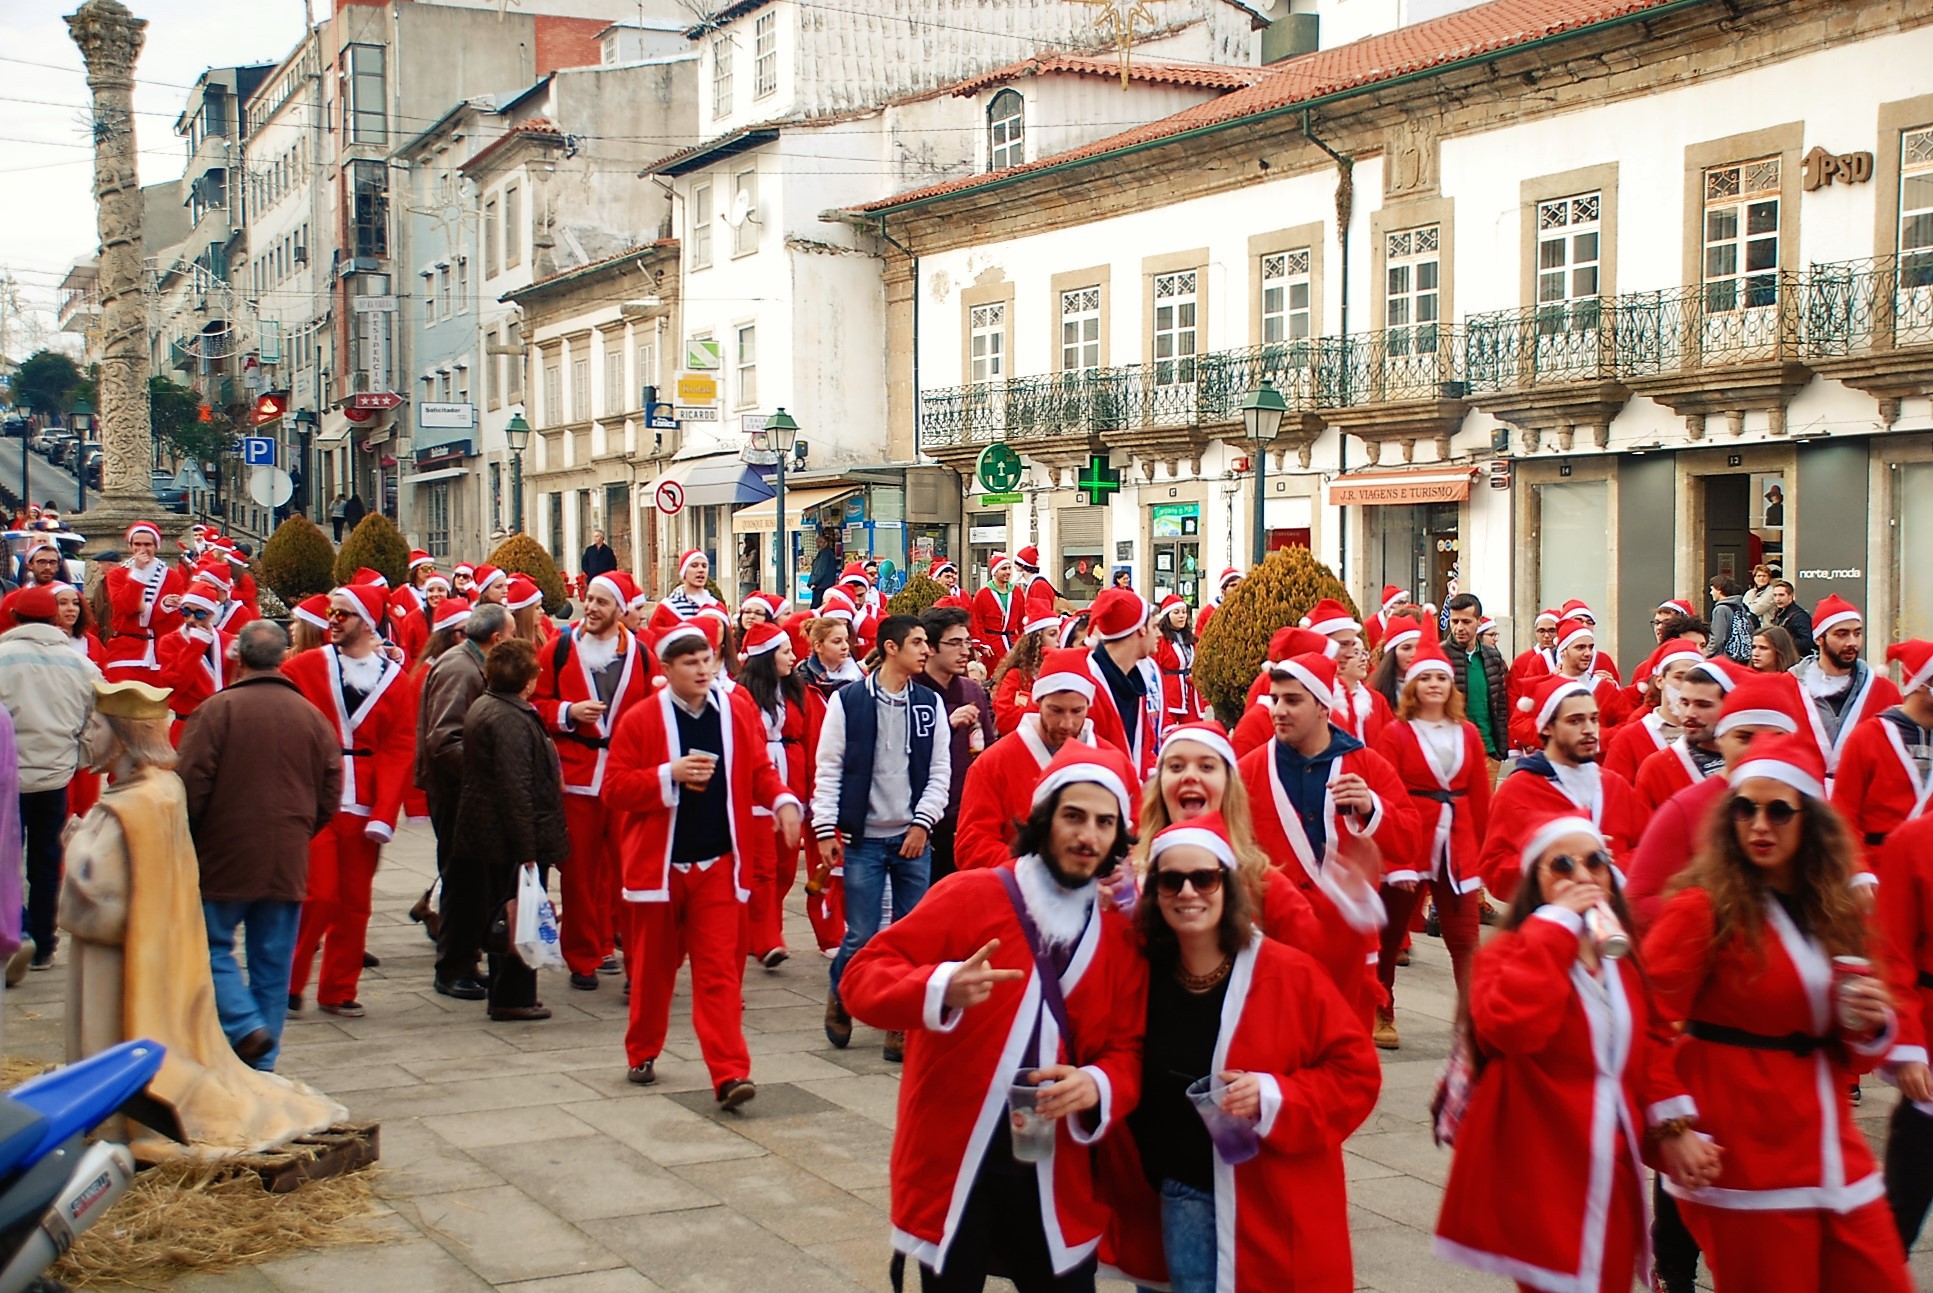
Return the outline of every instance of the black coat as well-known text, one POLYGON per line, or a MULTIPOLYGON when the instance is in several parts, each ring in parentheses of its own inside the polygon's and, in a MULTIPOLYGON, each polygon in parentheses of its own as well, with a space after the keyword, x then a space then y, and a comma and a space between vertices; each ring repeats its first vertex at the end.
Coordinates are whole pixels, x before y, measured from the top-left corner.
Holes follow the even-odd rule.
POLYGON ((534 860, 545 867, 561 862, 569 853, 559 759, 535 709, 522 698, 487 692, 470 706, 464 722, 462 791, 457 810, 451 864, 481 871, 486 889, 494 895, 511 882, 520 864, 534 860))
POLYGON ((619 565, 615 552, 609 543, 588 545, 581 558, 580 569, 586 579, 617 570, 619 565))

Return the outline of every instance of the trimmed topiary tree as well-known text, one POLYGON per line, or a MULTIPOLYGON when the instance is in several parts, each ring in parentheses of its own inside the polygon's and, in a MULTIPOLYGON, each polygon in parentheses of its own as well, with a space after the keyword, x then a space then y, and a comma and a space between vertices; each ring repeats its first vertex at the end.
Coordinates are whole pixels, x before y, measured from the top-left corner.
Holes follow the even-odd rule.
POLYGON ((891 615, 907 615, 920 616, 930 609, 936 601, 948 593, 944 585, 922 573, 915 573, 898 593, 893 594, 887 601, 887 612, 891 615))
POLYGON ((258 585, 272 592, 284 606, 292 606, 312 595, 329 591, 335 585, 334 567, 337 554, 330 539, 306 516, 292 515, 281 524, 264 544, 259 560, 258 585))
POLYGON ((536 582, 544 594, 543 609, 547 615, 555 617, 565 615, 569 609, 569 593, 555 562, 546 549, 530 536, 519 533, 505 538, 488 557, 488 563, 508 572, 522 573, 536 582))
POLYGON ((1342 582, 1306 548, 1294 546, 1276 550, 1226 597, 1211 618, 1197 648, 1193 670, 1195 684, 1223 723, 1231 728, 1238 719, 1248 690, 1266 656, 1268 641, 1278 629, 1297 623, 1317 601, 1330 597, 1342 602, 1355 617, 1355 606, 1342 582))
POLYGON ((335 558, 334 579, 337 585, 348 584, 358 569, 366 567, 379 571, 388 579, 391 588, 399 588, 407 581, 410 546, 396 526, 381 512, 369 512, 345 540, 335 558))

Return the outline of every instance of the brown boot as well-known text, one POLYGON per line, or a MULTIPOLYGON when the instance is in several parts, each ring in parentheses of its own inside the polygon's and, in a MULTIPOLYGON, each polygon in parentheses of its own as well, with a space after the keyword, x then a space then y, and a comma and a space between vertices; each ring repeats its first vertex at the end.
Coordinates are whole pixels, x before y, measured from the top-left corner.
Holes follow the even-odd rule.
POLYGON ((1393 1010, 1378 1010, 1371 1038, 1378 1049, 1395 1050, 1400 1048, 1400 1038, 1394 1021, 1393 1010))
POLYGON ((852 1032, 852 1019, 843 1006, 836 989, 830 989, 828 995, 824 1018, 824 1032, 829 1042, 836 1048, 845 1049, 850 1043, 852 1032))

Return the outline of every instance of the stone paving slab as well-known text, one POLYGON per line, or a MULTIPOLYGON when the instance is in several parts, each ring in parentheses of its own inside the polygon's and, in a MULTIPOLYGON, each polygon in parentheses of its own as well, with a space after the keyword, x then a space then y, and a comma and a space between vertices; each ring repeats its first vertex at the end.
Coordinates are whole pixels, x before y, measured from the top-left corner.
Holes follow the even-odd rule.
MULTIPOLYGON (((369 947, 384 963, 363 976, 364 1020, 339 1020, 311 1008, 290 1020, 281 1068, 338 1096, 356 1117, 383 1121, 379 1193, 396 1211, 374 1219, 384 1243, 306 1252, 235 1273, 178 1280, 172 1293, 768 1293, 886 1293, 889 1246, 887 1159, 897 1115, 899 1067, 882 1059, 878 1032, 859 1026, 847 1051, 831 1048, 820 1029, 826 973, 795 893, 786 928, 795 956, 775 971, 748 968, 746 1026, 760 1097, 740 1112, 718 1111, 689 1020, 688 976, 682 976, 657 1084, 646 1089, 626 1081, 620 980, 603 977, 596 992, 572 991, 561 973, 542 974, 539 993, 556 1015, 543 1023, 490 1024, 480 1003, 454 1001, 431 991, 433 947, 403 915, 434 869, 427 829, 411 825, 385 853, 369 947)), ((1437 941, 1418 937, 1412 965, 1397 982, 1403 1049, 1382 1053, 1384 1084, 1376 1111, 1344 1150, 1358 1288, 1368 1293, 1504 1293, 1507 1284, 1434 1259, 1428 1246, 1451 1156, 1431 1143, 1426 1102, 1449 1040, 1454 998, 1447 959, 1437 941)), ((59 966, 6 995, 9 1053, 59 1058, 65 973, 59 966)), ((1870 1080, 1859 1120, 1870 1136, 1882 1139, 1893 1093, 1870 1080)), ((1913 1254, 1920 1286, 1933 1289, 1933 1238, 1913 1254)), ((1104 1293, 1128 1293, 1128 1285, 1102 1281, 1104 1293)))

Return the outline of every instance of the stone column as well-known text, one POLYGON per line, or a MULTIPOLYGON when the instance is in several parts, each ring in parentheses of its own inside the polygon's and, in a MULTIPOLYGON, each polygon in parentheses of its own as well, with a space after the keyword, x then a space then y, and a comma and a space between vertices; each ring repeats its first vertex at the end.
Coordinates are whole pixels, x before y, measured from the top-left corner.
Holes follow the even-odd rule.
POLYGON ((102 340, 97 405, 103 451, 102 492, 76 525, 89 535, 88 552, 121 546, 124 527, 138 517, 152 519, 155 503, 150 473, 153 461, 142 259, 142 202, 136 163, 135 123, 132 109, 133 73, 147 24, 117 0, 89 0, 65 19, 86 63, 93 111, 102 340))

